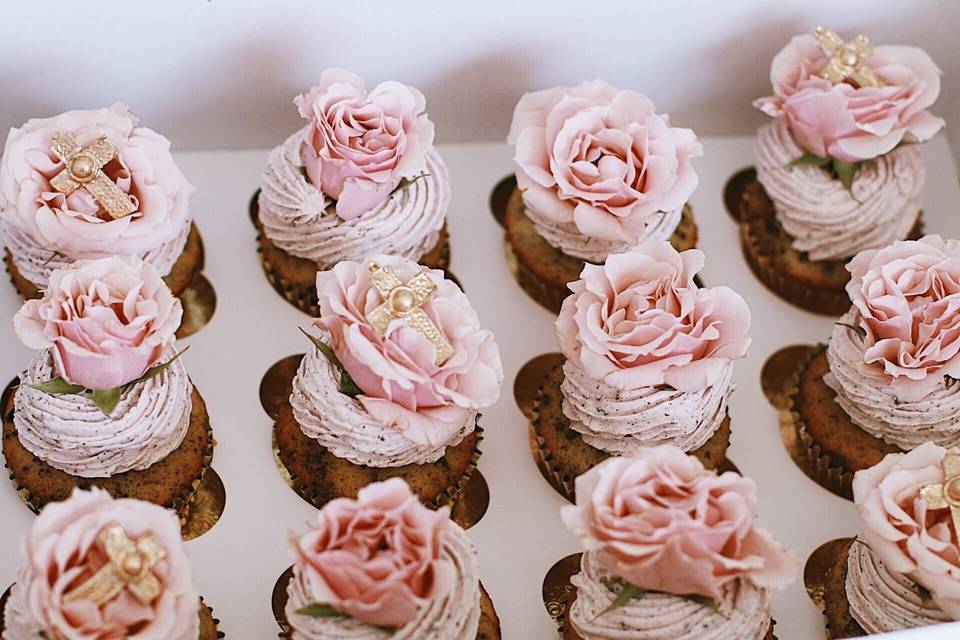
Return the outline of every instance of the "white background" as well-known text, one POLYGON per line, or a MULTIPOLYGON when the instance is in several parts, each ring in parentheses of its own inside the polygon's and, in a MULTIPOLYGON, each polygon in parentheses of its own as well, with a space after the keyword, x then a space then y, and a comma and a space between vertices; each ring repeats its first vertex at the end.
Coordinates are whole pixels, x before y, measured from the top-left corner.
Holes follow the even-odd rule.
POLYGON ((526 90, 602 77, 616 85, 643 91, 678 124, 705 134, 750 133, 766 119, 749 102, 769 92, 769 61, 791 36, 823 23, 849 37, 861 30, 876 42, 922 45, 944 71, 944 91, 933 111, 948 119, 954 149, 960 148, 960 56, 956 52, 960 5, 956 0, 767 0, 579 0, 388 0, 177 0, 162 2, 122 0, 0 0, 0 134, 32 117, 126 101, 146 123, 171 138, 178 149, 264 148, 277 143, 298 125, 292 98, 316 82, 323 67, 349 67, 373 83, 394 78, 424 91, 439 143, 504 140, 515 101, 526 90))

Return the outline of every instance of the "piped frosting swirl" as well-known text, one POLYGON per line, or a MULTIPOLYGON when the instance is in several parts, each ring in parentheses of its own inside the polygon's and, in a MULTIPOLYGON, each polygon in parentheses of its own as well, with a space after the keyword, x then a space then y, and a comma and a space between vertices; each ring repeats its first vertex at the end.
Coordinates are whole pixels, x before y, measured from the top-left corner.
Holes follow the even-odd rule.
POLYGON ((305 435, 317 441, 325 448, 338 457, 347 459, 358 465, 383 468, 435 462, 443 456, 447 447, 455 446, 475 429, 477 411, 470 411, 462 426, 452 439, 436 445, 419 444, 404 436, 401 430, 385 426, 370 414, 359 401, 341 393, 339 389, 339 372, 318 349, 312 349, 303 359, 294 380, 290 401, 296 421, 305 435))
POLYGON ((717 610, 688 598, 652 591, 631 600, 615 610, 600 615, 616 598, 621 587, 617 585, 616 576, 602 566, 593 550, 582 555, 581 571, 570 579, 577 590, 577 595, 568 612, 573 629, 585 640, 762 640, 768 631, 771 621, 771 602, 769 590, 755 586, 747 580, 739 579, 724 586, 722 599, 717 601, 717 610))
MULTIPOLYGON (((18 271, 21 275, 42 290, 47 288, 52 271, 68 268, 75 260, 102 257, 102 253, 67 256, 40 245, 29 233, 18 224, 15 215, 0 215, 0 229, 2 229, 2 238, 11 254, 18 271)), ((170 240, 153 249, 138 255, 142 260, 154 266, 163 277, 169 275, 174 265, 183 252, 191 229, 192 218, 188 216, 179 233, 170 240)))
POLYGON ((437 243, 451 196, 447 169, 436 149, 432 148, 426 154, 426 175, 398 190, 386 200, 362 216, 346 221, 337 216, 333 202, 304 176, 300 153, 307 127, 294 134, 272 151, 262 178, 262 189, 258 200, 260 221, 266 234, 275 245, 292 255, 311 260, 321 269, 326 269, 343 260, 361 260, 368 254, 391 254, 418 260, 437 243))
MULTIPOLYGON (((192 405, 191 400, 192 386, 181 361, 177 360, 157 376, 132 386, 124 393, 111 416, 106 416, 87 395, 71 394, 54 396, 24 385, 44 382, 57 376, 49 350, 36 353, 27 370, 21 377, 22 384, 15 396, 14 422, 19 440, 25 448, 51 466, 74 476, 89 478, 109 477, 131 470, 142 470, 165 458, 180 445, 189 427, 192 405)), ((175 353, 169 348, 162 360, 167 361, 175 353)))
POLYGON ((294 565, 294 574, 288 587, 288 598, 285 614, 292 627, 292 640, 437 640, 475 640, 479 626, 480 608, 479 566, 475 547, 461 528, 451 523, 445 536, 442 556, 452 563, 456 576, 453 586, 446 594, 433 600, 418 612, 417 616, 396 630, 390 631, 364 623, 353 618, 315 618, 295 613, 300 609, 318 601, 303 573, 294 565))
POLYGON ((924 442, 931 441, 946 448, 960 444, 960 424, 956 421, 960 411, 960 382, 944 376, 934 390, 919 401, 907 401, 899 399, 887 380, 877 377, 864 360, 864 346, 858 334, 848 326, 859 326, 856 310, 851 310, 841 318, 835 326, 827 350, 827 355, 830 371, 824 375, 823 381, 836 393, 835 400, 855 424, 874 437, 906 450, 912 449, 924 442))
POLYGON ((586 235, 580 231, 574 222, 559 222, 538 210, 535 204, 524 198, 524 206, 526 214, 533 223, 537 232, 552 246, 566 254, 596 263, 602 263, 608 255, 625 252, 649 240, 661 241, 670 239, 682 219, 682 209, 657 213, 646 225, 640 237, 636 243, 612 241, 586 235))
POLYGON ((845 589, 851 615, 868 634, 883 633, 953 621, 951 617, 940 609, 933 601, 924 598, 915 582, 904 575, 889 571, 867 545, 858 540, 850 547, 847 558, 847 573, 845 589))
POLYGON ((904 146, 861 165, 852 185, 852 194, 826 171, 814 165, 789 166, 791 162, 804 155, 804 151, 794 143, 786 123, 776 121, 759 129, 756 149, 757 177, 774 204, 777 218, 785 230, 793 239, 793 247, 798 251, 807 253, 812 261, 844 260, 863 250, 882 247, 907 237, 919 217, 925 170, 919 150, 912 146, 904 146))
POLYGON ((561 386, 563 397, 562 411, 571 422, 571 427, 582 435, 585 443, 614 455, 632 455, 642 448, 672 443, 687 453, 703 445, 719 428, 726 416, 727 404, 734 387, 732 382, 733 364, 727 362, 718 381, 713 385, 701 390, 689 392, 650 386, 627 390, 619 390, 592 378, 572 361, 568 359, 563 366, 564 380, 561 386))

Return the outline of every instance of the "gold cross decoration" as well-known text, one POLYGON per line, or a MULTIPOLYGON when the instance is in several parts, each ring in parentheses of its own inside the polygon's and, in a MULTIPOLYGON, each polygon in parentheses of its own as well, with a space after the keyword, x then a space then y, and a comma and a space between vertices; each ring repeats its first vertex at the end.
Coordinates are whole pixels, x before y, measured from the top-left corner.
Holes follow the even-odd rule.
POLYGON ((848 81, 852 82, 856 87, 879 87, 883 84, 866 64, 866 60, 871 55, 873 48, 868 38, 863 35, 858 35, 850 42, 846 42, 834 31, 818 25, 813 32, 821 49, 831 58, 820 76, 835 85, 848 81))
POLYGON ((380 336, 384 337, 391 321, 401 317, 408 326, 421 334, 434 345, 436 353, 436 362, 439 366, 452 355, 454 350, 445 336, 423 310, 422 306, 435 291, 436 285, 430 278, 426 272, 422 272, 407 283, 403 283, 390 268, 373 263, 369 265, 372 282, 385 301, 367 315, 367 319, 380 336))
POLYGON ((153 566, 166 556, 166 552, 154 535, 148 534, 135 542, 129 538, 123 526, 117 523, 111 523, 102 529, 97 537, 97 541, 109 560, 97 573, 65 595, 65 602, 80 600, 90 600, 99 606, 109 602, 126 587, 142 604, 149 604, 161 594, 162 586, 152 571, 153 566))
POLYGON ((949 508, 953 522, 955 538, 960 539, 960 451, 951 448, 946 454, 942 462, 945 477, 943 484, 928 485, 921 488, 920 496, 926 503, 928 509, 937 510, 949 508))
POLYGON ((129 196, 120 189, 103 171, 103 167, 117 155, 118 151, 104 135, 88 147, 81 147, 70 133, 54 132, 51 149, 66 167, 51 180, 51 184, 58 192, 68 195, 83 187, 107 212, 114 219, 121 218, 136 211, 136 206, 129 196))

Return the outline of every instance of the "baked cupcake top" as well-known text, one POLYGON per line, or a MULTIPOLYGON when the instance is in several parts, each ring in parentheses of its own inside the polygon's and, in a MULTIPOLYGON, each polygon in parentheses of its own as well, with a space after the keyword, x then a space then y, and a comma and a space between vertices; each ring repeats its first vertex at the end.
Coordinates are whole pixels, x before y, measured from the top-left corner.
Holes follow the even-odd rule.
POLYGON ((427 115, 425 98, 417 89, 395 82, 384 82, 368 92, 362 78, 341 68, 324 70, 318 85, 294 100, 307 125, 272 152, 264 177, 259 203, 261 222, 270 240, 288 253, 315 261, 325 269, 344 259, 359 259, 369 253, 391 253, 418 259, 436 242, 450 198, 447 171, 438 153, 433 148, 434 126, 427 115))
POLYGON ((302 535, 291 534, 291 546, 295 560, 285 613, 295 640, 328 640, 339 638, 354 640, 474 640, 479 624, 479 571, 476 551, 462 529, 450 520, 448 507, 433 512, 420 504, 402 479, 396 478, 372 484, 359 491, 357 500, 341 498, 327 503, 317 515, 316 523, 302 535))
POLYGON ((47 505, 34 522, 24 544, 26 564, 19 573, 5 609, 5 640, 20 640, 110 638, 136 637, 146 640, 196 640, 199 633, 199 595, 193 581, 190 561, 181 537, 178 519, 172 512, 150 503, 129 499, 113 499, 105 490, 76 490, 67 501, 47 505))
POLYGON ((567 361, 564 366, 563 411, 589 444, 615 454, 633 453, 642 447, 671 442, 688 451, 699 447, 715 432, 725 417, 727 400, 732 389, 732 362, 744 356, 749 346, 750 311, 742 297, 728 287, 702 288, 693 280, 704 264, 704 254, 697 250, 678 252, 666 241, 648 241, 628 253, 610 255, 602 265, 585 264, 580 279, 568 285, 573 293, 565 299, 555 326, 556 338, 567 361))
POLYGON ((770 626, 770 590, 786 587, 796 576, 800 561, 755 524, 757 505, 755 483, 731 471, 719 475, 705 470, 700 462, 673 446, 665 445, 642 450, 633 457, 611 458, 576 479, 576 505, 562 508, 562 517, 568 528, 582 539, 585 549, 580 573, 572 579, 578 593, 568 612, 573 629, 585 640, 621 638, 632 634, 653 640, 710 639, 761 640, 770 626))
POLYGON ((474 429, 477 412, 496 403, 504 377, 499 352, 491 332, 480 328, 479 317, 462 291, 439 270, 428 270, 410 260, 395 256, 372 256, 365 262, 343 262, 317 276, 320 316, 314 323, 321 331, 314 350, 306 356, 295 379, 290 400, 295 417, 303 432, 336 454, 358 464, 383 467, 434 461, 474 429))
POLYGON ((868 633, 878 633, 960 619, 960 544, 957 535, 960 525, 960 452, 943 448, 928 442, 907 453, 887 455, 879 464, 857 473, 853 481, 854 498, 862 518, 858 541, 852 547, 849 555, 846 588, 851 614, 868 633))
POLYGON ((761 129, 756 150, 758 178, 774 202, 778 220, 794 239, 793 248, 808 254, 812 260, 843 260, 863 250, 882 246, 906 237, 918 218, 925 174, 919 151, 901 145, 930 139, 945 123, 927 111, 940 92, 940 71, 925 52, 915 47, 889 45, 873 47, 864 35, 846 42, 836 33, 818 26, 813 34, 797 35, 773 60, 770 74, 774 95, 756 100, 753 105, 778 121, 761 129))
POLYGON ((15 399, 14 421, 19 439, 26 448, 52 466, 78 477, 105 477, 133 469, 142 469, 165 457, 181 443, 189 425, 191 384, 172 346, 182 317, 181 301, 174 297, 154 266, 136 257, 112 257, 78 262, 68 269, 53 271, 43 299, 27 301, 14 317, 14 331, 27 347, 39 350, 22 378, 15 399))
POLYGON ((0 207, 7 244, 19 272, 41 289, 46 288, 50 273, 78 259, 90 259, 116 255, 139 255, 166 276, 184 248, 191 224, 189 200, 194 190, 171 157, 169 140, 149 128, 138 126, 139 118, 125 105, 118 103, 108 108, 82 111, 70 111, 51 118, 33 119, 9 132, 0 166, 0 207))
POLYGON ((827 351, 831 371, 824 379, 837 393, 837 401, 856 424, 873 435, 907 450, 929 439, 947 447, 960 442, 960 427, 956 419, 960 412, 960 286, 960 242, 931 235, 916 241, 900 241, 882 249, 861 252, 847 265, 852 277, 846 288, 852 302, 852 308, 835 326, 827 351))
POLYGON ((566 254, 600 263, 608 254, 625 251, 645 239, 668 240, 679 222, 681 210, 699 182, 690 159, 703 155, 702 147, 692 130, 672 127, 666 114, 657 114, 651 101, 640 92, 618 89, 599 79, 570 87, 564 86, 523 94, 515 109, 507 142, 515 145, 514 168, 527 213, 543 238, 566 254))

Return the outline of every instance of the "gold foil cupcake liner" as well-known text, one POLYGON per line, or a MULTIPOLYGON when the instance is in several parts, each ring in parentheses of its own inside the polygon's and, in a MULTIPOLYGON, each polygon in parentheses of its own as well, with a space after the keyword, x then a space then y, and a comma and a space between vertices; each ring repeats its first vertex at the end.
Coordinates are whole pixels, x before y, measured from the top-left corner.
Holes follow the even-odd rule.
POLYGON ((768 363, 778 357, 778 366, 764 366, 763 371, 770 372, 788 365, 791 354, 794 359, 793 367, 788 369, 789 373, 782 381, 782 392, 774 391, 777 381, 769 380, 762 384, 769 397, 780 400, 770 402, 778 409, 779 427, 783 443, 790 457, 807 476, 822 487, 838 496, 852 500, 852 487, 853 473, 840 462, 824 451, 809 432, 806 424, 796 409, 800 378, 815 357, 825 348, 825 344, 805 349, 800 346, 789 347, 772 355, 768 363))
MULTIPOLYGON (((457 523, 466 528, 473 525, 485 514, 489 501, 489 492, 485 480, 480 483, 471 481, 475 475, 479 475, 477 468, 479 459, 482 454, 480 447, 483 437, 484 430, 479 423, 479 414, 474 431, 477 435, 477 443, 471 452, 471 458, 462 476, 452 485, 448 487, 434 498, 423 503, 429 508, 436 509, 450 504, 452 512, 459 513, 462 521, 457 523), (474 493, 469 496, 470 504, 458 508, 457 501, 463 496, 468 487, 472 485, 474 493), (486 500, 482 495, 486 491, 486 500), (474 522, 469 521, 476 517, 474 522)), ((318 509, 323 507, 323 503, 309 484, 303 481, 284 464, 276 440, 276 433, 274 429, 271 438, 271 444, 275 463, 283 481, 295 491, 299 496, 318 509)))

